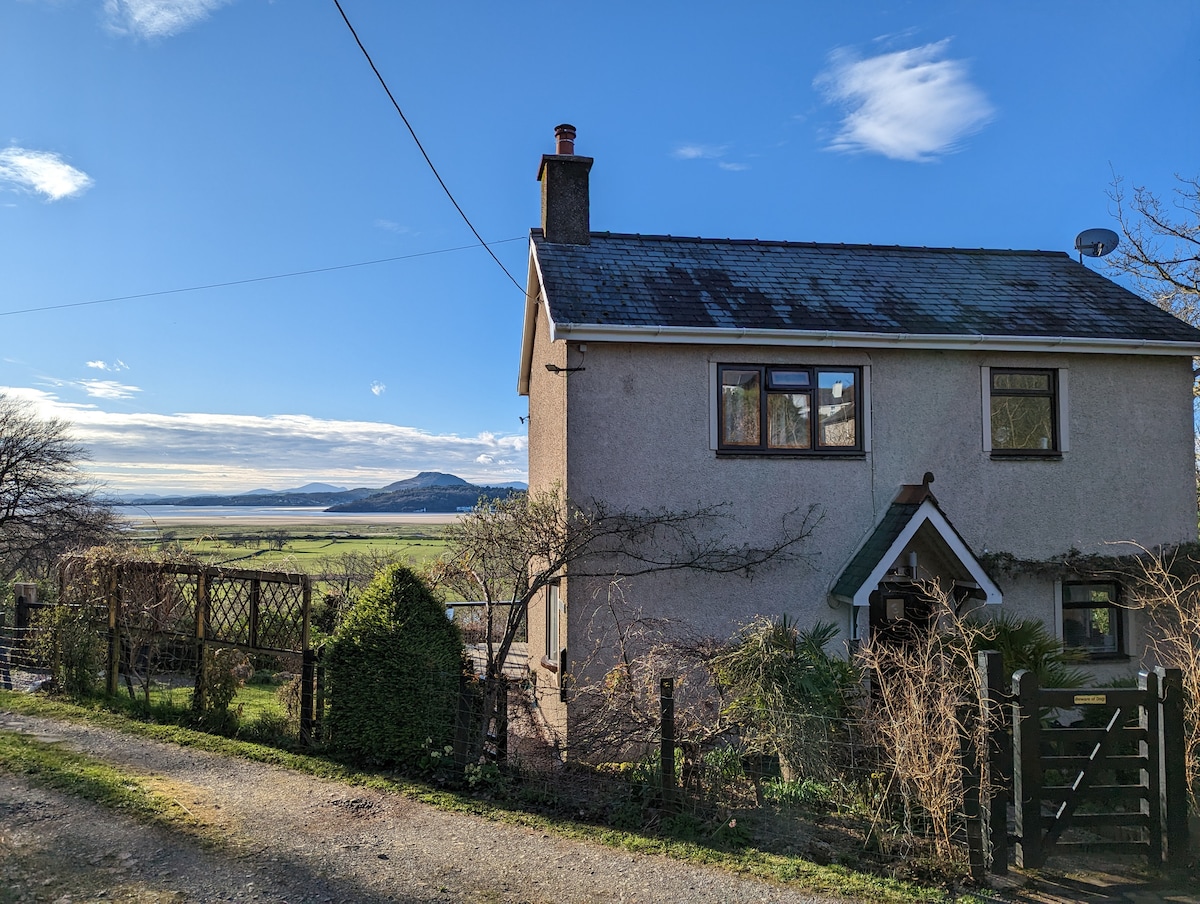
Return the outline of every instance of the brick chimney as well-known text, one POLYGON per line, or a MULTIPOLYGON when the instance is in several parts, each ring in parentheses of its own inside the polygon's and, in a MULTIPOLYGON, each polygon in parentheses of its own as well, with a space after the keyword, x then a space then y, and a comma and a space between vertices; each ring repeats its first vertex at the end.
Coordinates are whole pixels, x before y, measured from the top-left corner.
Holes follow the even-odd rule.
POLYGON ((575 126, 562 124, 555 127, 556 148, 554 155, 543 155, 537 177, 542 184, 541 226, 546 241, 568 244, 585 245, 590 243, 589 174, 594 159, 576 155, 574 150, 575 126))

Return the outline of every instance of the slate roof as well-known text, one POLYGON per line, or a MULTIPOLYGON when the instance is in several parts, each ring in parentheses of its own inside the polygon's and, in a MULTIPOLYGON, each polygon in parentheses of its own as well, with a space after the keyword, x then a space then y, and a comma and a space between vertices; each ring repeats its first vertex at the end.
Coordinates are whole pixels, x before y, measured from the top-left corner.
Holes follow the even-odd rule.
POLYGON ((861 588, 920 507, 920 503, 896 503, 891 505, 869 537, 839 577, 831 591, 837 597, 849 599, 861 588))
POLYGON ((601 233, 592 233, 590 246, 548 243, 536 229, 531 236, 552 320, 559 325, 813 331, 939 336, 1031 337, 1200 343, 1199 331, 1060 252, 798 243, 601 233))

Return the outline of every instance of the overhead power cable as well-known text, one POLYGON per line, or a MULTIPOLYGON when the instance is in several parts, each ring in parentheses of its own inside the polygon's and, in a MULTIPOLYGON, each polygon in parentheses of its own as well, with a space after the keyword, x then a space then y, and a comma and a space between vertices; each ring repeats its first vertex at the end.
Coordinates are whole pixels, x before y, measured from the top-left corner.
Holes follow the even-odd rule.
MULTIPOLYGON (((479 246, 472 244, 386 258, 264 276, 247 278, 207 284, 111 297, 86 301, 43 306, 0 312, 0 316, 5 316, 96 305, 227 287, 343 270, 466 250, 479 246)), ((496 245, 523 240, 523 236, 496 241, 491 244, 496 245)))
POLYGON ((391 102, 413 139, 429 167, 445 194, 475 237, 518 290, 524 292, 524 288, 508 270, 480 235, 446 185, 401 108, 391 90, 358 35, 341 5, 340 0, 333 0, 346 25, 391 102))

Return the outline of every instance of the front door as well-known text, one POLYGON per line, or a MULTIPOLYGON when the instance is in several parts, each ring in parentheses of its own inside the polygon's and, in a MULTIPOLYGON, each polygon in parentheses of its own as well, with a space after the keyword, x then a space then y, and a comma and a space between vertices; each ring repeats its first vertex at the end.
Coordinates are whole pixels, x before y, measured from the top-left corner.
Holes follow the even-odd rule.
POLYGON ((923 635, 929 630, 935 614, 935 602, 915 584, 903 583, 883 583, 871 594, 869 600, 869 627, 871 640, 886 643, 902 643, 923 635))

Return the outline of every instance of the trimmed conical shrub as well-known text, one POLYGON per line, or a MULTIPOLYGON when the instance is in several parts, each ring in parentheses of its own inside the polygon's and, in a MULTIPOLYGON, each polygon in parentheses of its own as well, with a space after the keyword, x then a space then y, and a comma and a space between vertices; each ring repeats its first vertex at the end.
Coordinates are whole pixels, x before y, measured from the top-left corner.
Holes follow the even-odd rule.
POLYGON ((427 749, 440 750, 452 741, 461 673, 464 668, 464 647, 459 628, 445 615, 445 609, 420 576, 407 567, 395 565, 380 572, 347 615, 326 652, 329 739, 333 748, 363 764, 401 768, 415 765, 427 749))

